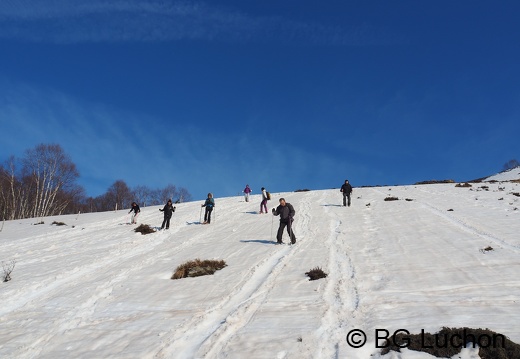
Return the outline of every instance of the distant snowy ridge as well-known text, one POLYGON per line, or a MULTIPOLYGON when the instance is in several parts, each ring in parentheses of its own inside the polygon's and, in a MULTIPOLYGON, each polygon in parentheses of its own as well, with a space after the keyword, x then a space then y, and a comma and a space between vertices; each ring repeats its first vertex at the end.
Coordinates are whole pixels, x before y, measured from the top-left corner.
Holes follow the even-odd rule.
POLYGON ((489 181, 502 181, 500 182, 507 181, 520 180, 520 166, 517 166, 517 167, 504 171, 486 178, 482 181, 488 182, 489 181))

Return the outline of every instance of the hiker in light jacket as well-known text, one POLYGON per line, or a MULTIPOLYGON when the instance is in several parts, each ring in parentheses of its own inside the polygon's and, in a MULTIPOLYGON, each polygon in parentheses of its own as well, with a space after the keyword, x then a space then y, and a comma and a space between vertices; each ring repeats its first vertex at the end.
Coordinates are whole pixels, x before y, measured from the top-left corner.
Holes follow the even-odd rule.
POLYGON ((272 210, 273 215, 280 216, 280 223, 279 228, 277 234, 277 244, 283 244, 282 238, 284 229, 287 227, 287 231, 289 235, 291 240, 291 244, 296 244, 296 238, 293 230, 292 229, 292 223, 294 219, 295 212, 294 208, 291 204, 286 202, 284 198, 280 198, 279 203, 281 204, 275 209, 274 207, 272 210))
POLYGON ((260 205, 260 214, 265 213, 267 214, 268 213, 267 206, 267 199, 268 201, 266 189, 263 187, 261 188, 262 194, 262 201, 260 205))

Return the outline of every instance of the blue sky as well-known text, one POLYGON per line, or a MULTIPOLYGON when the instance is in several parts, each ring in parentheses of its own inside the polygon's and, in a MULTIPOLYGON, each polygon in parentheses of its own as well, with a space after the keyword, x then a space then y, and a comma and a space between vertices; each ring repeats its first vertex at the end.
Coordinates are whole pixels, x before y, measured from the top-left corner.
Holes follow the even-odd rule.
POLYGON ((520 158, 518 139, 520 128, 520 3, 516 1, 285 1, 157 1, 9 0, 0 2, 0 160, 23 155, 24 151, 41 143, 59 143, 79 169, 80 183, 90 196, 102 195, 115 180, 123 179, 130 186, 144 185, 158 189, 170 183, 187 188, 195 199, 203 199, 210 190, 216 197, 236 195, 249 183, 255 194, 263 186, 274 192, 339 187, 347 177, 354 186, 408 184, 429 179, 469 180, 497 173, 508 160, 520 158))

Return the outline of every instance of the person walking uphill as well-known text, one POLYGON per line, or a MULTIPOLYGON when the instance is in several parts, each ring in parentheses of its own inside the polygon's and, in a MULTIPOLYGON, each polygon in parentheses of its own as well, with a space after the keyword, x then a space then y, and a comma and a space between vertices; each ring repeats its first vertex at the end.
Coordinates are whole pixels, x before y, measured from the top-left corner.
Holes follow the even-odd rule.
POLYGON ((175 212, 176 208, 172 205, 172 201, 170 198, 167 203, 164 207, 163 209, 158 209, 163 212, 164 212, 164 219, 161 226, 161 229, 165 229, 163 228, 169 229, 170 224, 170 220, 172 216, 173 212, 175 212))
POLYGON ((245 197, 245 201, 248 202, 249 202, 250 193, 252 192, 252 191, 249 186, 248 183, 243 191, 245 197))
POLYGON ((268 213, 267 206, 268 197, 266 189, 263 187, 261 188, 262 194, 262 201, 260 205, 260 214, 264 213, 264 209, 266 214, 268 213))
POLYGON ((292 223, 294 219, 295 212, 294 208, 291 204, 286 202, 284 198, 280 198, 279 203, 281 204, 275 209, 274 207, 272 210, 273 215, 277 216, 280 215, 280 223, 279 228, 277 234, 277 244, 283 244, 282 238, 284 229, 287 227, 287 231, 289 235, 291 240, 291 244, 296 244, 296 238, 293 230, 292 229, 292 223))
POLYGON ((205 211, 204 220, 203 224, 210 224, 211 220, 211 212, 212 212, 215 205, 214 198, 213 200, 213 195, 210 193, 208 193, 208 196, 205 202, 202 206, 203 207, 205 207, 205 211))
POLYGON ((134 212, 131 217, 131 224, 135 224, 137 223, 136 220, 137 215, 140 213, 140 207, 135 203, 137 202, 132 202, 132 206, 129 212, 128 213, 134 212))
POLYGON ((353 190, 348 180, 345 180, 345 182, 342 186, 340 190, 343 194, 343 206, 347 206, 347 198, 348 200, 348 205, 350 208, 351 202, 351 194, 353 190))

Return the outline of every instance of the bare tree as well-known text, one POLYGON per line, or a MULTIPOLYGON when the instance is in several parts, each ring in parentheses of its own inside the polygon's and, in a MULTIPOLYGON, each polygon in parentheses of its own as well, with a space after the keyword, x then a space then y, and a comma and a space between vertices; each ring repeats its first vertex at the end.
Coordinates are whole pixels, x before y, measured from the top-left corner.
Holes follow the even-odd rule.
POLYGON ((174 200, 174 199, 177 195, 178 192, 177 191, 176 186, 172 185, 173 184, 168 184, 166 187, 160 190, 160 197, 161 203, 166 203, 168 199, 170 199, 174 200))
POLYGON ((106 195, 107 199, 116 207, 112 209, 115 209, 129 208, 132 201, 132 195, 130 190, 126 183, 122 180, 118 180, 112 184, 108 189, 106 195))
POLYGON ((130 207, 130 202, 135 201, 143 206, 157 205, 165 203, 169 198, 176 202, 185 202, 191 200, 191 196, 185 188, 178 188, 170 183, 163 189, 151 189, 145 186, 138 186, 131 191, 123 180, 118 180, 108 188, 106 193, 94 198, 85 196, 85 190, 75 182, 79 176, 75 166, 59 145, 49 145, 41 144, 27 151, 22 159, 16 159, 12 155, 0 168, 0 220, 7 220, 32 217, 40 217, 57 214, 105 211, 130 207))
POLYGON ((74 213, 85 212, 82 204, 86 196, 85 193, 85 189, 81 186, 75 185, 70 187, 67 191, 60 191, 56 197, 56 201, 60 204, 56 208, 58 212, 57 214, 67 214, 74 213))
POLYGON ((10 220, 21 218, 25 218, 30 216, 30 200, 28 195, 31 191, 32 184, 26 179, 22 178, 17 171, 17 162, 13 155, 7 160, 5 166, 0 168, 0 202, 3 208, 3 216, 10 220))
POLYGON ((192 200, 192 196, 191 195, 186 188, 181 187, 180 189, 179 187, 178 196, 179 196, 176 202, 180 203, 187 202, 192 200))
POLYGON ((59 213, 60 209, 66 204, 55 201, 58 193, 71 187, 79 176, 75 165, 64 152, 60 145, 54 144, 47 145, 41 144, 34 148, 26 151, 26 155, 23 160, 24 167, 23 168, 24 177, 28 178, 33 186, 32 199, 32 217, 48 216, 52 214, 59 213))
POLYGON ((504 171, 508 171, 509 170, 520 166, 520 162, 519 162, 515 159, 513 159, 504 164, 503 169, 504 171))
POLYGON ((150 205, 151 199, 151 191, 148 187, 144 186, 136 186, 132 191, 133 196, 135 201, 141 206, 146 207, 144 206, 150 205))

